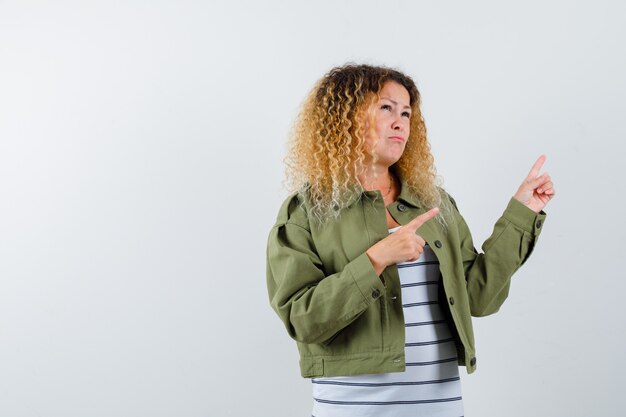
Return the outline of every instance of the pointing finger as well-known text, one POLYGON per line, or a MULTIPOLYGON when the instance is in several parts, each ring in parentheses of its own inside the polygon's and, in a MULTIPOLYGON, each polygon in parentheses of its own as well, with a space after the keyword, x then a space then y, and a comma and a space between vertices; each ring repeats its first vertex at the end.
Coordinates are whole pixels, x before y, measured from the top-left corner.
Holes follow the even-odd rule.
POLYGON ((527 177, 527 179, 532 179, 536 178, 542 166, 546 159, 546 155, 541 155, 536 161, 532 167, 527 177))
POLYGON ((414 230, 414 231, 421 227, 424 223, 433 218, 436 217, 439 212, 439 208, 436 207, 418 216, 404 226, 414 230))

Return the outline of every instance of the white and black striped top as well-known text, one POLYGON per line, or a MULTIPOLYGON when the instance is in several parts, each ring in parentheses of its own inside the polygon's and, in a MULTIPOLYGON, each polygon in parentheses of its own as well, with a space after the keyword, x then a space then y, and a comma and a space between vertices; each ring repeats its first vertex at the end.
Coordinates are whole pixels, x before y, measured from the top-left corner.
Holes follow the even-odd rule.
POLYGON ((418 261, 397 264, 400 280, 406 335, 405 347, 406 371, 390 373, 318 378, 312 379, 313 393, 313 417, 410 417, 422 416, 461 417, 464 413, 455 345, 448 325, 438 303, 439 263, 432 249, 427 244, 418 261))

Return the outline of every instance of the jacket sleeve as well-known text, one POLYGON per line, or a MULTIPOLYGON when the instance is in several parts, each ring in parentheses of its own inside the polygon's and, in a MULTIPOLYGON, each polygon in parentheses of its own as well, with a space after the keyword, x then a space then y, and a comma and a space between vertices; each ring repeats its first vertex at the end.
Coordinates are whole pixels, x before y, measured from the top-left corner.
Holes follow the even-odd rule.
POLYGON ((454 200, 450 198, 453 204, 461 245, 461 250, 471 314, 475 316, 485 316, 497 312, 504 301, 508 296, 512 275, 528 258, 532 252, 539 236, 546 216, 545 212, 536 213, 514 198, 510 200, 503 214, 496 222, 492 234, 482 245, 483 253, 478 253, 474 247, 469 228, 459 212, 454 200))
POLYGON ((376 274, 368 257, 363 253, 351 261, 339 272, 325 275, 324 266, 317 253, 310 231, 305 225, 279 221, 270 231, 267 247, 267 286, 271 305, 284 324, 290 336, 297 341, 305 343, 324 343, 359 317, 385 290, 385 286, 376 274))

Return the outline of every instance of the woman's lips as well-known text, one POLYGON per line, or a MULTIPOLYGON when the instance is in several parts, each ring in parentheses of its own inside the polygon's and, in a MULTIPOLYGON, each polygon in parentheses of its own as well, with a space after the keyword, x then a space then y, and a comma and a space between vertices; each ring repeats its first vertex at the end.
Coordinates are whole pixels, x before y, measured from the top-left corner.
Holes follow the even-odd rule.
POLYGON ((404 142, 406 140, 402 137, 398 136, 392 136, 388 138, 391 140, 400 142, 404 142))

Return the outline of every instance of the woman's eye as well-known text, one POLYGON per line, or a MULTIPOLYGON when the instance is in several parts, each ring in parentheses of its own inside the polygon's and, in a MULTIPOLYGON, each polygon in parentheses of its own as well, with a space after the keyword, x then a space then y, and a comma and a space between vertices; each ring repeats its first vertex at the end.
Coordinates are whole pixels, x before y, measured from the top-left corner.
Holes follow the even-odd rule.
POLYGON ((402 115, 404 117, 410 118, 410 113, 408 112, 403 112, 402 115))
POLYGON ((381 109, 385 110, 389 110, 393 109, 391 107, 391 105, 387 104, 383 104, 382 106, 381 104, 381 109))

